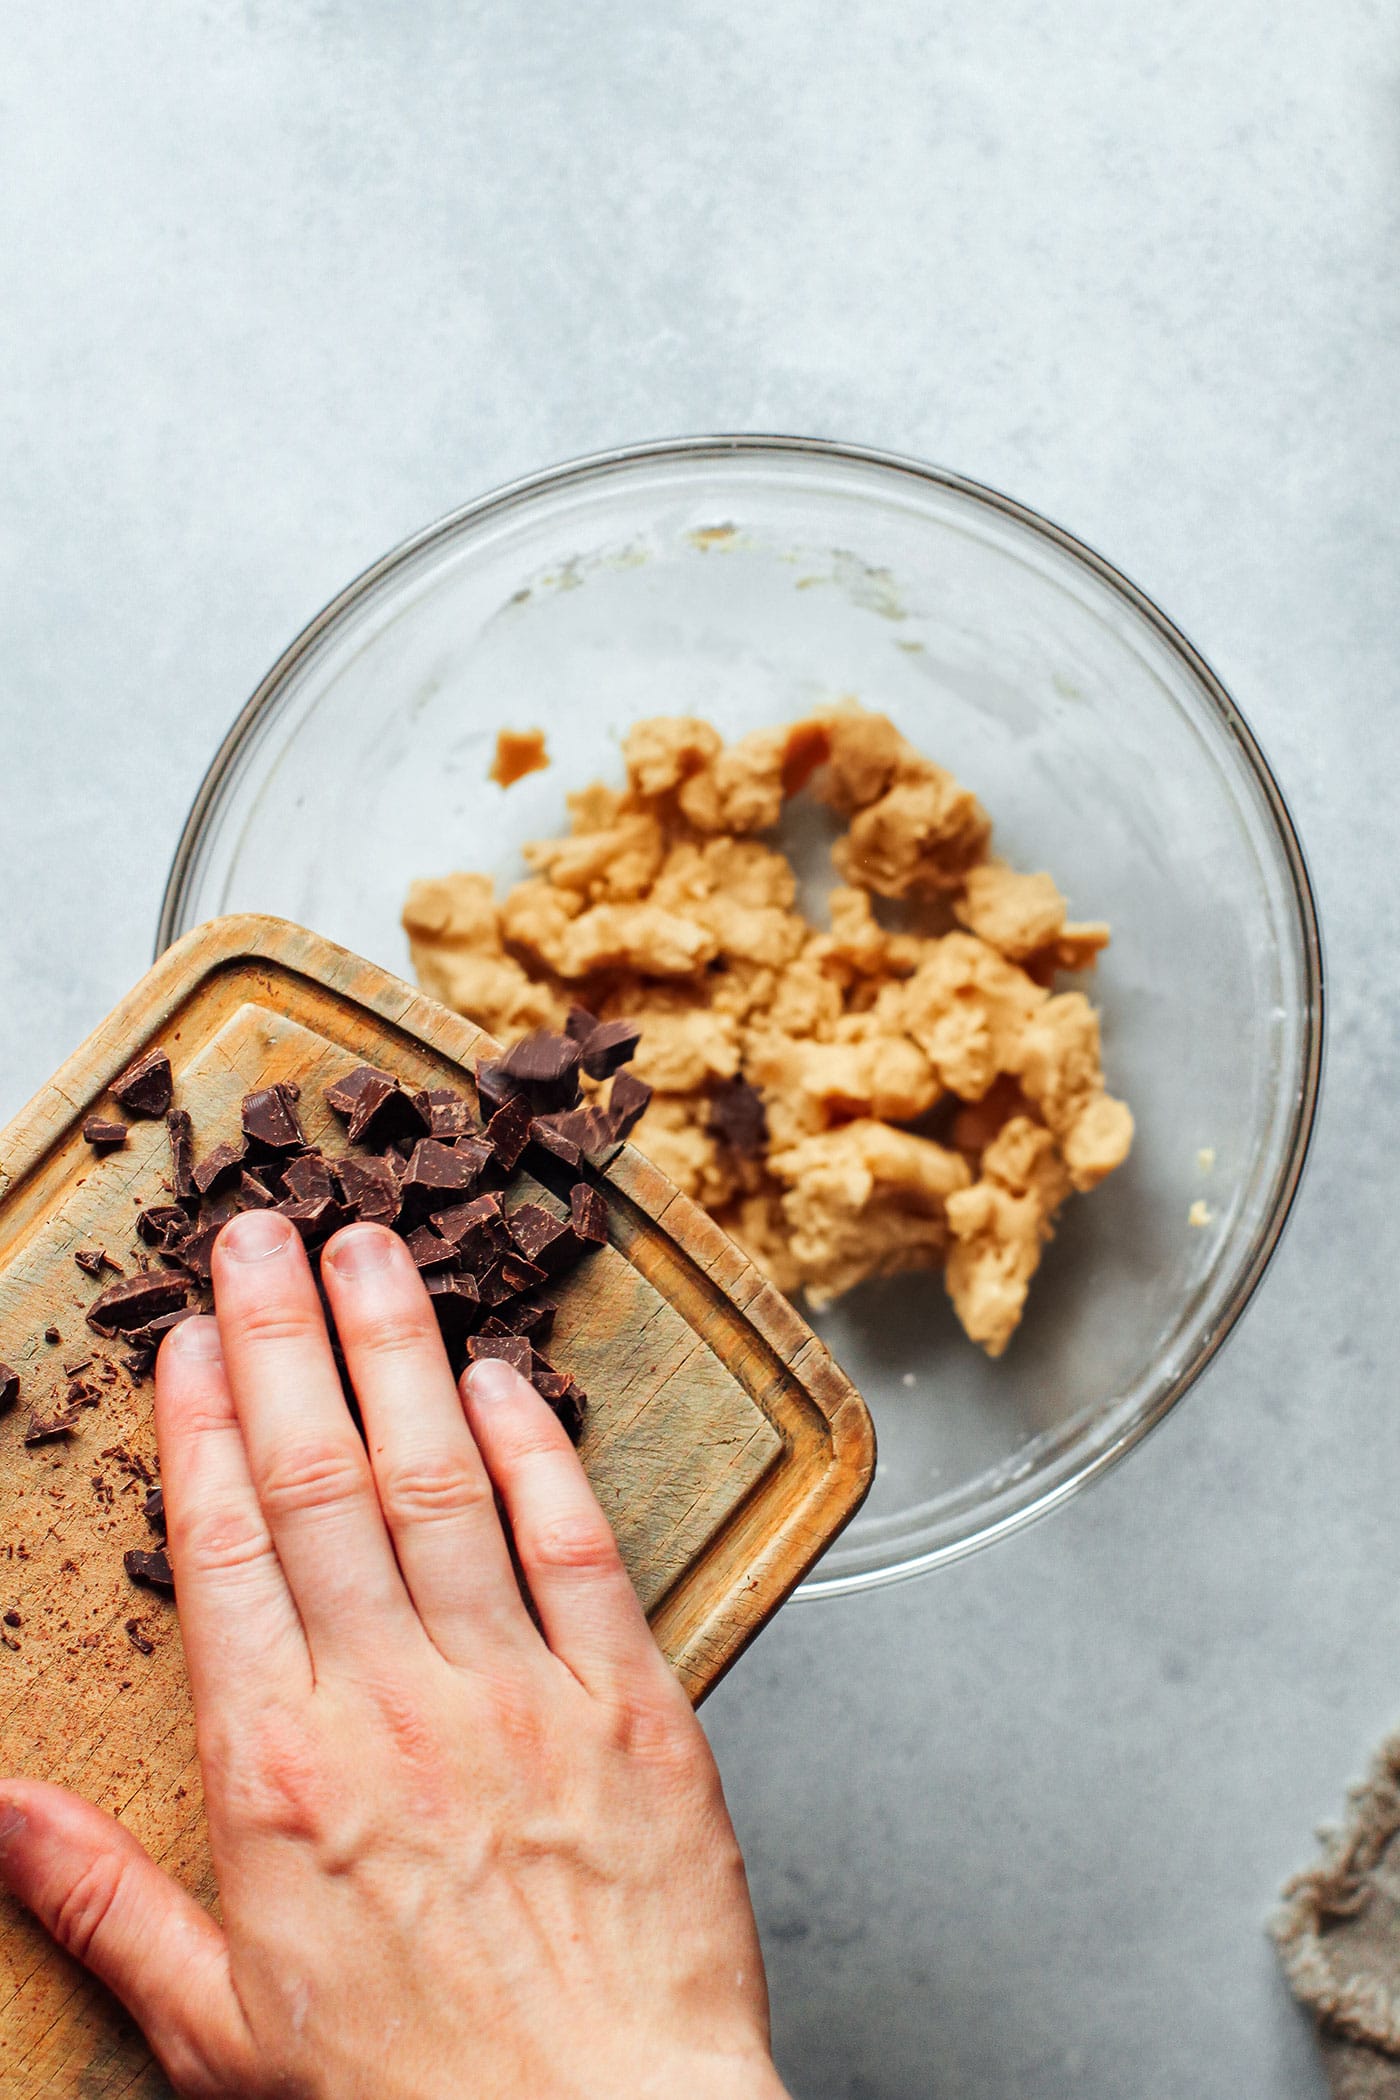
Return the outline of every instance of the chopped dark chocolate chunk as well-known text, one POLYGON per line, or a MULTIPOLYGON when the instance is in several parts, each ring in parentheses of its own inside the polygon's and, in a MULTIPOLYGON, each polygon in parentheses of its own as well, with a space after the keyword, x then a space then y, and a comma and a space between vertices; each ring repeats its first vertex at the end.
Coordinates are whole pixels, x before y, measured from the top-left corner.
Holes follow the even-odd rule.
POLYGON ((158 1548, 153 1550, 131 1549, 124 1553, 124 1564, 127 1575, 133 1583, 165 1595, 173 1595, 175 1588, 173 1571, 166 1552, 158 1548))
POLYGON ((121 1106, 134 1116, 145 1118, 163 1117, 172 1105, 173 1081, 170 1059, 164 1050, 157 1047, 132 1062, 112 1083, 110 1091, 121 1106))
POLYGON ((93 1116, 86 1119, 82 1127, 82 1135, 89 1145, 101 1152, 113 1151, 127 1146, 128 1126, 124 1123, 93 1116))
POLYGON ((162 1487, 156 1485, 147 1490, 143 1503, 143 1513, 146 1521, 152 1530, 163 1535, 167 1529, 167 1525, 162 1487))
POLYGON ((492 1116, 486 1127, 486 1138, 493 1150, 498 1165, 505 1174, 513 1173, 529 1141, 532 1113, 529 1103, 520 1095, 506 1101, 492 1116))
POLYGON ((376 1081, 385 1082, 391 1086, 395 1083, 392 1076, 368 1065, 360 1065, 338 1080, 332 1082, 324 1088, 324 1100, 337 1114, 348 1120, 354 1113, 361 1095, 367 1085, 376 1081))
POLYGON ((147 1244, 164 1249, 188 1230, 190 1223, 189 1214, 180 1204, 153 1206, 140 1211, 136 1220, 136 1230, 140 1239, 147 1244))
POLYGON ((140 1622, 134 1618, 130 1618, 125 1622, 124 1630, 129 1642, 138 1653, 148 1657, 155 1652, 155 1645, 141 1629, 140 1622))
POLYGON ((76 1249, 73 1257, 76 1265, 85 1273, 94 1278, 100 1276, 104 1269, 109 1267, 120 1274, 120 1266, 103 1248, 95 1249, 76 1249))
POLYGON ((480 1149, 470 1140, 450 1145, 429 1137, 418 1140, 402 1182, 402 1200, 412 1215, 455 1205, 470 1193, 479 1178, 483 1162, 478 1155, 480 1149))
POLYGON ((334 1161, 334 1172, 346 1208, 363 1221, 392 1225, 398 1216, 401 1201, 398 1179, 387 1162, 375 1159, 359 1160, 346 1158, 334 1161))
POLYGON ((529 1378, 533 1364, 533 1352, 527 1338, 507 1334, 491 1335, 475 1334, 468 1338, 466 1346, 469 1360, 475 1363, 490 1359, 502 1360, 510 1364, 522 1377, 529 1378))
POLYGON ((425 1275, 426 1287, 445 1339, 452 1343, 457 1342, 475 1322, 480 1312, 476 1282, 471 1275, 448 1272, 436 1272, 425 1275))
POLYGON ((607 1238, 607 1210, 605 1201, 599 1191, 588 1183, 579 1182, 574 1184, 570 1192, 571 1226, 576 1239, 586 1245, 603 1245, 607 1238))
POLYGON ((62 1339, 61 1333, 57 1326, 51 1325, 45 1329, 44 1338, 48 1343, 53 1344, 59 1343, 62 1339))
POLYGON ((34 1447, 64 1439, 71 1435, 80 1418, 78 1407, 65 1407, 46 1419, 33 1414, 23 1437, 24 1445, 34 1447))
POLYGON ((259 1177, 245 1169, 240 1175, 235 1192, 240 1210, 263 1209, 273 1207, 278 1200, 259 1177))
POLYGON ((405 1243, 420 1272, 459 1266, 459 1256, 456 1248, 445 1241, 426 1223, 408 1234, 405 1243))
POLYGON ((122 1363, 135 1383, 140 1384, 153 1370, 155 1358, 155 1350, 148 1348, 141 1348, 125 1353, 122 1358, 122 1363))
POLYGON ((4 1624, 11 1628, 20 1628, 23 1623, 22 1617, 18 1610, 12 1608, 5 1611, 3 1618, 4 1624))
POLYGON ((641 1037, 641 1027, 632 1021, 621 1019, 599 1023, 581 1045, 582 1070, 597 1081, 609 1078, 633 1057, 641 1037))
POLYGON ((564 1253, 559 1243, 570 1238, 569 1225, 538 1205, 526 1202, 507 1215, 507 1223, 511 1237, 524 1259, 548 1270, 552 1265, 552 1256, 564 1253))
POLYGON ((619 1137, 625 1138, 639 1120, 652 1099, 653 1089, 649 1084, 628 1071, 620 1071, 613 1081, 609 1096, 608 1113, 619 1137))
POLYGON ((501 1199, 497 1192, 489 1191, 460 1204, 438 1212, 434 1219, 435 1230, 458 1246, 470 1236, 483 1232, 496 1234, 501 1241, 506 1237, 501 1199))
POLYGON ((477 1133, 458 1137, 452 1141, 452 1149, 455 1155, 466 1162, 474 1178, 480 1178, 495 1157, 494 1150, 483 1134, 477 1133))
POLYGON ((222 1228, 222 1221, 190 1229, 165 1250, 167 1258, 176 1262, 200 1283, 208 1283, 211 1279, 211 1262, 213 1247, 222 1228))
POLYGON ((296 1096, 285 1083, 249 1091, 242 1103, 242 1127, 248 1140, 267 1151, 282 1152, 300 1149, 305 1145, 305 1137, 295 1106, 296 1096))
POLYGON ((319 1152, 309 1151, 289 1161, 282 1173, 282 1179, 288 1196, 301 1201, 312 1201, 324 1198, 334 1200, 336 1193, 329 1164, 319 1152))
POLYGON ((762 1097, 754 1087, 742 1078, 737 1077, 720 1083, 712 1096, 708 1121, 709 1131, 735 1152, 746 1157, 761 1157, 765 1151, 768 1133, 766 1113, 762 1097))
POLYGON ((120 1281, 110 1286, 94 1300, 87 1313, 89 1324, 99 1331, 110 1334, 140 1327, 184 1305, 187 1287, 178 1277, 152 1272, 120 1281))
POLYGON ((539 1299, 533 1302, 524 1298, 509 1304, 499 1316, 508 1331, 529 1337, 533 1345, 538 1348, 549 1338, 558 1309, 553 1300, 539 1299))
POLYGON ((274 1207, 292 1222, 305 1244, 311 1246, 322 1242, 347 1221, 347 1212, 329 1196, 307 1199, 285 1198, 274 1207))
POLYGON ((571 1376, 557 1371, 538 1360, 531 1379, 536 1391, 548 1402, 572 1441, 577 1443, 581 1434, 584 1412, 587 1402, 585 1392, 571 1376))
POLYGON ((596 1015, 576 1001, 569 1007, 565 1025, 565 1033, 582 1047, 600 1025, 596 1015))
POLYGON ((517 1254, 505 1253, 483 1270, 476 1280, 481 1303, 494 1306, 502 1304, 529 1291, 546 1280, 547 1270, 517 1254))
POLYGON ((172 1157, 171 1185, 173 1194, 180 1199, 190 1198, 196 1194, 193 1178, 193 1124, 188 1112, 182 1109, 171 1109, 166 1118, 172 1157))
POLYGON ((185 1306, 161 1316, 128 1333, 127 1337, 138 1349, 149 1350, 153 1356, 166 1333, 189 1318, 197 1316, 197 1307, 185 1306))
POLYGON ((0 1414, 8 1413, 16 1404, 20 1389, 20 1376, 9 1364, 0 1363, 0 1414))
POLYGON ((512 1046, 500 1062, 502 1076, 524 1087, 535 1107, 546 1110, 571 1108, 578 1100, 578 1076, 581 1053, 579 1044, 567 1035, 539 1029, 524 1036, 512 1046))
POLYGON ((65 1376, 75 1378, 91 1367, 93 1360, 90 1354, 82 1357, 64 1360, 63 1369, 65 1376))
POLYGON ((236 1143, 224 1142, 214 1147, 208 1155, 193 1167, 192 1178, 196 1191, 203 1196, 211 1195, 218 1187, 226 1185, 240 1174, 247 1147, 245 1138, 236 1143))
POLYGON ((597 1165, 606 1165, 620 1147, 621 1138, 615 1122, 609 1110, 595 1104, 589 1105, 539 1119, 557 1134, 577 1146, 581 1153, 597 1165))
POLYGON ((483 1114, 488 1117, 521 1094, 521 1088, 505 1074, 502 1061, 479 1061, 475 1069, 477 1091, 483 1114))
POLYGON ((340 1089, 328 1089, 326 1099, 337 1112, 348 1116, 348 1136, 351 1142, 377 1146, 424 1136, 431 1130, 431 1114, 426 1095, 406 1089, 393 1075, 364 1066, 351 1075, 340 1089), (352 1103, 348 1109, 343 1105, 349 1097, 352 1103))
POLYGON ((580 1167, 583 1159, 583 1154, 579 1145, 569 1138, 561 1134, 548 1119, 536 1119, 531 1123, 529 1133, 531 1142, 536 1143, 572 1168, 580 1167))
POLYGON ((472 1135, 478 1128, 478 1120, 472 1105, 467 1098, 448 1089, 429 1089, 426 1096, 429 1104, 432 1136, 445 1140, 472 1135))

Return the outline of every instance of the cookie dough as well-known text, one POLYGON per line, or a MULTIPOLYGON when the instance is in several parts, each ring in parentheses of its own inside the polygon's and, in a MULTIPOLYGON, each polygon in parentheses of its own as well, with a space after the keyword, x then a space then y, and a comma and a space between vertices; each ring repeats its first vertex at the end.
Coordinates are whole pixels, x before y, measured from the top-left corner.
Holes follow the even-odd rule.
POLYGON ((464 872, 414 883, 403 916, 420 985, 507 1043, 534 1028, 562 1026, 571 1004, 642 1025, 633 1069, 656 1093, 632 1140, 741 1243, 777 1286, 821 1306, 870 1276, 940 1270, 964 1330, 993 1357, 1006 1349, 1060 1207, 1071 1193, 1090 1191, 1127 1156, 1134 1128, 1128 1108, 1105 1091, 1097 1014, 1081 991, 1055 991, 1056 973, 1090 968, 1110 936, 1102 922, 1073 922, 1049 874, 1016 872, 991 853, 992 822, 974 795, 911 745, 888 719, 850 703, 729 743, 698 718, 658 717, 635 725, 625 741, 626 787, 593 784, 569 796, 570 833, 524 849, 531 875, 498 900, 488 877, 464 872), (824 929, 800 913, 793 867, 771 839, 786 799, 808 787, 845 825, 832 850, 839 877, 824 929), (716 1112, 723 1091, 742 1083, 762 1100, 762 1123, 716 1112))

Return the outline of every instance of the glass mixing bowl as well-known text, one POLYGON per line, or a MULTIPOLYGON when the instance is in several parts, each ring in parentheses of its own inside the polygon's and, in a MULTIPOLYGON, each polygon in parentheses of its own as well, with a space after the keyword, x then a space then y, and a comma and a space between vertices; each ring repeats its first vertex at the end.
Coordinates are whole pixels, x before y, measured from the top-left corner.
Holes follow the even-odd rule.
POLYGON ((701 714, 728 736, 855 694, 976 791, 995 820, 997 849, 1018 868, 1051 870, 1077 917, 1110 919, 1114 942, 1086 987, 1102 1009, 1106 1075, 1138 1119, 1132 1159, 1091 1198, 1072 1198, 1033 1286, 1026 1319, 1002 1361, 990 1363, 960 1333, 937 1276, 865 1286, 813 1321, 869 1402, 880 1461, 870 1498, 804 1587, 807 1594, 848 1590, 936 1566, 1047 1510, 1131 1448, 1190 1387, 1239 1316, 1275 1248, 1302 1169, 1319 1086, 1323 996, 1318 929, 1303 857, 1281 795, 1249 730, 1207 665, 1156 607, 1100 557, 1007 497, 906 460, 818 442, 745 437, 656 443, 558 468, 485 497, 419 534, 353 583, 292 643, 237 719, 197 796, 171 872, 160 927, 161 945, 208 916, 244 909, 285 915, 407 975, 399 908, 412 877, 466 867, 518 880, 521 842, 562 829, 565 790, 620 771, 619 740, 634 720, 656 712, 701 714), (486 779, 498 727, 543 727, 553 764, 504 792, 486 779))

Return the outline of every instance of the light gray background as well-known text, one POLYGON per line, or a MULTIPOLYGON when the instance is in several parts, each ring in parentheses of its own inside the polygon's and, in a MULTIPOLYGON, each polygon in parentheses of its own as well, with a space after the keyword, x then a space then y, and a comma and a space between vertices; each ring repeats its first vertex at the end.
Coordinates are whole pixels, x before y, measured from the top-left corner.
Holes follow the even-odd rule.
POLYGON ((1243 1331, 1166 1428, 1109 1481, 1031 1533, 925 1583, 785 1612, 707 1708, 765 1927, 780 2060, 799 2099, 1317 2100, 1311 2037, 1279 1984, 1261 1920, 1400 1704, 1395 1165, 1399 974, 1394 839, 1400 403, 1400 19, 1365 0, 1181 0, 1163 9, 1109 0, 768 0, 484 0, 103 0, 7 1, 0 37, 0 1109, 11 1113, 145 965, 177 826, 227 720, 289 636, 353 572, 433 515, 515 473, 625 439, 718 427, 809 431, 915 452, 1006 488, 1101 546, 1177 618, 1235 690, 1292 798, 1321 892, 1333 996, 1327 1102, 1298 1216, 1243 1331))

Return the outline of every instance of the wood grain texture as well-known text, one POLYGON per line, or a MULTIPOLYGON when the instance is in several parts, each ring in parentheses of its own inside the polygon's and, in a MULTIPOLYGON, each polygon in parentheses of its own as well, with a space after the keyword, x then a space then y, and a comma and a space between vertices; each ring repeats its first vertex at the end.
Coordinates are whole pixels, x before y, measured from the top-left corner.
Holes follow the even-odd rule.
MULTIPOLYGON (((134 1123, 126 1150, 99 1159, 81 1138, 81 1124, 131 1057, 160 1042, 171 1054, 178 1102, 193 1114, 199 1151, 237 1132, 240 1095, 251 1086, 294 1077, 301 1085, 308 1137, 341 1140, 319 1097, 325 1082, 361 1060, 390 1067, 417 1085, 453 1085, 489 1038, 391 975, 286 922, 244 916, 209 923, 176 945, 0 1137, 0 1358, 21 1373, 21 1403, 0 1425, 0 1611, 19 1614, 0 1648, 0 1769, 53 1778, 110 1808, 201 1901, 215 1897, 176 1610, 126 1582, 122 1550, 151 1543, 140 1513, 141 1471, 156 1469, 150 1388, 116 1369, 68 1443, 26 1449, 21 1439, 31 1411, 50 1413, 68 1385, 63 1365, 84 1356, 119 1364, 121 1352, 86 1326, 85 1309, 101 1287, 73 1264, 76 1247, 104 1246, 130 1271, 136 1208, 159 1199, 169 1151, 163 1122, 134 1123), (130 1620, 154 1651, 143 1656, 127 1635, 130 1620)), ((813 1334, 722 1233, 639 1154, 626 1147, 604 1178, 611 1241, 562 1285, 551 1359, 578 1375, 592 1399, 581 1452, 661 1645, 694 1700, 703 1698, 860 1504, 874 1468, 873 1432, 864 1405, 813 1334)), ((131 2022, 12 1904, 0 1901, 0 2095, 145 2100, 166 2090, 131 2022)), ((522 1194, 559 1210, 568 1181, 544 1158, 522 1194)))

